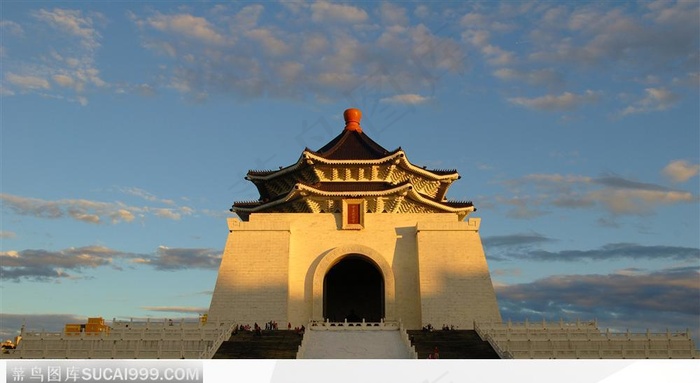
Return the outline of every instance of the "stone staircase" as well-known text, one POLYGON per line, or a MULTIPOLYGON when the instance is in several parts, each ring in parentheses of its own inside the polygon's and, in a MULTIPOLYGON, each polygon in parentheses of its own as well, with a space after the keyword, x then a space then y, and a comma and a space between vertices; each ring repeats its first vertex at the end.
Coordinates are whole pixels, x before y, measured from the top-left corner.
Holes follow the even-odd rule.
POLYGON ((261 336, 255 335, 255 332, 243 331, 231 336, 228 341, 224 341, 212 358, 215 359, 294 359, 302 340, 302 336, 293 331, 287 330, 278 330, 274 331, 263 331, 261 336))
POLYGON ((325 329, 315 330, 312 326, 305 334, 303 344, 297 357, 301 359, 408 359, 415 358, 415 352, 409 347, 406 334, 397 326, 380 329, 372 327, 357 328, 349 327, 338 327, 331 329, 325 329))
POLYGON ((439 355, 439 359, 499 359, 498 355, 487 341, 483 341, 474 330, 441 330, 435 331, 409 330, 408 334, 413 346, 418 354, 418 359, 424 359, 434 352, 435 347, 438 347, 439 355))

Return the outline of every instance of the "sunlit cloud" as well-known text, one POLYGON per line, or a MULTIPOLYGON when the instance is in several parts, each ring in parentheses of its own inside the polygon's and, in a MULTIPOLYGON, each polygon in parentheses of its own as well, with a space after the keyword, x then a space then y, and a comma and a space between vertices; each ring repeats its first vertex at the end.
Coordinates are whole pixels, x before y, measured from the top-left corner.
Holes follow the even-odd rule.
POLYGON ((675 105, 679 100, 680 96, 664 88, 645 88, 645 96, 637 101, 632 105, 626 107, 619 113, 623 116, 634 114, 651 112, 652 111, 663 111, 668 109, 675 105))
POLYGON ((535 321, 544 319, 557 321, 561 318, 568 321, 597 319, 601 328, 609 327, 623 331, 628 328, 638 331, 650 330, 664 333, 669 328, 679 331, 689 328, 698 336, 700 329, 698 318, 700 314, 700 302, 697 298, 700 293, 700 275, 696 267, 663 270, 647 273, 626 271, 604 275, 561 275, 548 277, 532 282, 509 285, 500 285, 495 287, 503 316, 518 321, 528 318, 535 321))
POLYGON ((552 242, 553 240, 541 234, 533 232, 534 233, 523 233, 498 236, 492 236, 484 237, 482 241, 483 245, 488 248, 503 247, 518 247, 529 246, 552 242))
POLYGON ((198 17, 188 14, 164 15, 161 13, 147 19, 148 24, 155 29, 165 32, 170 32, 183 37, 194 39, 200 42, 211 44, 223 44, 226 40, 221 34, 214 30, 213 26, 203 17, 198 17))
POLYGON ((565 92, 559 95, 547 95, 533 98, 517 97, 508 99, 511 103, 532 109, 541 110, 570 110, 579 107, 583 105, 597 102, 600 97, 600 93, 591 90, 587 90, 583 93, 578 95, 570 92, 565 92))
POLYGON ((336 22, 349 23, 358 23, 365 22, 368 17, 367 13, 363 9, 349 5, 333 3, 325 1, 316 1, 310 6, 312 14, 311 19, 316 22, 331 23, 336 22))
POLYGON ((145 190, 139 188, 133 187, 122 187, 124 188, 119 188, 119 192, 120 191, 127 194, 139 197, 151 202, 157 202, 169 205, 173 205, 176 203, 171 199, 166 199, 160 198, 145 190))
POLYGON ((662 170, 662 174, 674 182, 679 183, 685 182, 694 177, 697 176, 700 171, 700 164, 692 164, 684 160, 677 160, 670 163, 662 170))
POLYGON ((415 105, 425 103, 431 99, 428 97, 424 97, 420 95, 416 94, 402 94, 384 98, 380 99, 380 102, 402 104, 410 104, 415 105))
POLYGON ((522 81, 534 85, 547 86, 562 85, 564 81, 563 79, 563 75, 556 70, 551 68, 539 69, 528 71, 520 69, 502 68, 493 72, 494 76, 505 81, 522 81))
POLYGON ((216 270, 219 266, 222 255, 222 250, 199 248, 171 248, 164 246, 160 246, 152 253, 130 253, 98 245, 74 247, 61 250, 28 249, 24 250, 10 250, 0 252, 0 273, 3 279, 19 282, 23 280, 45 281, 59 281, 65 279, 79 279, 88 277, 86 271, 96 269, 100 267, 110 267, 115 270, 123 270, 124 265, 139 266, 149 266, 161 271, 169 271, 191 269, 203 269, 216 270))
POLYGON ((222 255, 222 250, 198 248, 171 248, 161 245, 153 256, 137 258, 131 261, 135 263, 152 266, 160 270, 176 270, 196 268, 207 269, 218 269, 222 255))
POLYGON ((0 30, 4 31, 10 35, 17 36, 22 36, 24 33, 24 31, 20 24, 17 23, 9 20, 1 20, 0 23, 0 30))
MULTIPOLYGON (((552 262, 556 261, 575 262, 607 261, 624 259, 641 260, 673 260, 689 262, 700 260, 700 248, 664 245, 644 245, 632 243, 612 243, 604 245, 596 249, 584 250, 571 250, 549 251, 522 246, 513 240, 513 244, 508 244, 506 248, 497 249, 500 256, 509 258, 513 260, 529 261, 552 262)), ((543 242, 524 241, 525 244, 539 244, 543 242)))
POLYGON ((16 233, 9 231, 0 231, 0 239, 13 239, 17 237, 16 233))
POLYGON ((615 175, 606 175, 598 177, 592 177, 577 175, 545 174, 530 174, 514 180, 504 181, 504 185, 515 193, 518 197, 496 197, 497 202, 517 207, 509 213, 512 218, 530 218, 536 216, 535 212, 546 213, 545 207, 550 206, 561 208, 583 208, 598 207, 614 215, 642 215, 654 213, 654 207, 698 202, 698 196, 688 191, 673 189, 660 185, 632 180, 615 175))
POLYGON ((622 116, 667 110, 676 105, 685 94, 677 90, 697 77, 698 43, 697 3, 691 2, 658 2, 627 7, 591 7, 577 3, 561 4, 502 3, 497 5, 469 4, 459 7, 389 3, 363 3, 353 4, 319 1, 307 3, 285 2, 278 4, 215 4, 164 11, 128 11, 125 16, 138 27, 142 47, 161 59, 152 69, 153 77, 132 83, 123 78, 109 83, 103 79, 95 51, 102 46, 102 27, 109 22, 101 13, 59 8, 37 10, 30 13, 35 24, 4 20, 0 26, 10 36, 33 36, 36 29, 50 29, 56 33, 52 49, 27 60, 8 61, 2 95, 33 93, 88 105, 90 91, 100 88, 151 95, 173 90, 194 101, 203 102, 220 93, 248 99, 261 97, 330 100, 347 97, 360 83, 381 84, 385 103, 397 95, 421 95, 411 100, 392 100, 403 102, 425 102, 443 82, 468 84, 464 73, 484 64, 495 78, 512 83, 522 83, 533 89, 514 87, 500 93, 510 103, 538 111, 566 111, 599 101, 603 94, 600 90, 585 90, 598 73, 606 73, 635 87, 627 92, 638 97, 618 100, 612 107, 622 116), (652 79, 641 84, 637 79, 652 79))
POLYGON ((148 311, 162 312, 181 313, 187 314, 198 313, 206 313, 209 309, 205 307, 183 306, 144 306, 139 308, 148 311))
MULTIPOLYGON (((82 222, 94 224, 132 222, 137 217, 144 217, 150 214, 164 219, 179 220, 184 215, 190 215, 194 214, 194 209, 186 206, 164 208, 144 206, 133 206, 120 202, 107 202, 77 199, 46 200, 6 194, 0 194, 0 198, 3 202, 4 207, 19 215, 50 219, 71 218, 82 222)), ((171 200, 159 199, 139 189, 127 189, 129 194, 136 195, 151 201, 172 204, 171 200)))
MULTIPOLYGON (((84 106, 88 104, 87 91, 102 88, 108 88, 108 84, 102 78, 96 62, 96 52, 101 46, 100 41, 102 37, 97 27, 105 24, 106 19, 101 13, 58 8, 52 9, 40 9, 29 12, 33 18, 22 27, 23 35, 31 38, 38 32, 36 39, 24 39, 23 43, 31 49, 39 49, 37 56, 20 58, 13 56, 3 62, 6 74, 4 79, 9 88, 5 95, 28 94, 35 94, 48 98, 60 99, 78 103, 84 106), (49 44, 50 48, 42 48, 37 48, 42 44, 49 44)), ((16 30, 15 24, 9 24, 12 30, 16 30)))
POLYGON ((112 265, 117 259, 134 256, 132 254, 120 252, 103 246, 85 246, 87 247, 71 248, 57 251, 41 250, 4 251, 0 253, 2 279, 17 281, 21 279, 28 279, 44 281, 80 277, 71 272, 80 273, 87 269, 94 269, 98 267, 112 265))
POLYGON ((6 73, 5 79, 11 84, 16 86, 22 90, 50 89, 51 87, 49 81, 45 79, 38 76, 30 75, 20 75, 12 73, 6 73))
POLYGON ((143 16, 131 13, 130 18, 139 27, 144 46, 157 55, 166 56, 172 61, 162 68, 164 72, 162 78, 167 79, 168 87, 196 100, 203 101, 215 94, 232 94, 246 98, 269 96, 287 98, 320 97, 325 100, 345 97, 364 83, 383 91, 380 97, 387 99, 396 95, 421 94, 420 98, 400 99, 396 101, 416 103, 425 101, 428 97, 419 92, 433 92, 436 84, 444 74, 458 73, 464 69, 465 51, 454 38, 437 34, 424 24, 404 25, 406 10, 398 5, 383 5, 382 15, 393 22, 380 33, 358 34, 351 30, 375 29, 364 7, 326 2, 317 2, 310 4, 283 3, 283 12, 292 12, 296 21, 305 25, 304 29, 290 30, 288 25, 283 23, 270 24, 261 22, 270 11, 267 6, 247 6, 237 11, 224 7, 228 15, 222 15, 221 19, 239 19, 246 15, 246 28, 241 27, 241 23, 221 24, 213 17, 206 18, 202 15, 178 13, 180 19, 201 24, 201 31, 213 31, 205 44, 193 44, 191 38, 177 38, 185 32, 172 27, 162 14, 143 16), (220 36, 226 44, 213 44, 220 36), (346 28, 337 29, 338 24, 352 24, 346 28))

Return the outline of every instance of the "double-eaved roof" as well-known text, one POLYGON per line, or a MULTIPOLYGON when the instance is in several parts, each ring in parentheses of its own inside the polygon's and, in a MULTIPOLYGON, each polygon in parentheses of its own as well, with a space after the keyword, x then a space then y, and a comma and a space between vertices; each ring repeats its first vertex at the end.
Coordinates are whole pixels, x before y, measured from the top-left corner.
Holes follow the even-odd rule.
POLYGON ((256 201, 235 202, 231 210, 247 221, 250 213, 331 213, 340 212, 343 198, 361 198, 365 200, 369 213, 455 213, 461 221, 469 212, 476 210, 471 202, 448 201, 445 197, 447 190, 452 182, 460 178, 456 170, 428 170, 411 164, 401 148, 392 151, 388 151, 365 134, 360 126, 361 112, 357 109, 347 109, 344 114, 346 125, 341 133, 321 148, 315 151, 306 148, 296 163, 278 170, 250 170, 245 178, 254 183, 258 189, 261 197, 256 201))

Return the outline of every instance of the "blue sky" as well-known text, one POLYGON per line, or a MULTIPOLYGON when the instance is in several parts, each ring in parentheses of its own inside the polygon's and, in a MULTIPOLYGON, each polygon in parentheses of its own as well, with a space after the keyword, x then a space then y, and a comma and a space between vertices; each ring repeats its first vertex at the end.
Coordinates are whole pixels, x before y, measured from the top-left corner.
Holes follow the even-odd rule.
POLYGON ((233 201, 257 199, 255 187, 243 178, 248 169, 272 169, 294 163, 304 148, 318 149, 343 129, 342 111, 350 106, 363 109, 363 131, 390 151, 401 146, 415 165, 457 169, 463 178, 451 186, 448 198, 473 201, 483 222, 481 232, 504 319, 597 319, 603 328, 644 330, 689 329, 700 335, 700 183, 699 10, 697 2, 504 2, 500 3, 158 2, 3 2, 1 23, 2 205, 2 320, 0 331, 7 338, 24 322, 31 328, 58 329, 63 323, 97 315, 107 318, 194 316, 207 310, 227 232, 225 218, 233 201))

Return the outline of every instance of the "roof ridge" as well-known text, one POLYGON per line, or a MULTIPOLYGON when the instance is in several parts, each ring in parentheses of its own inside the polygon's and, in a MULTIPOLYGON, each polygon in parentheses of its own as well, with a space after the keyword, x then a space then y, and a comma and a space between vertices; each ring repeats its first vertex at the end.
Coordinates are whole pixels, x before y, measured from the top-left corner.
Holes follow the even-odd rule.
POLYGON ((315 151, 309 151, 313 154, 326 159, 338 160, 343 159, 379 159, 396 152, 401 149, 390 151, 380 145, 363 132, 354 130, 345 129, 336 137, 321 148, 315 151))

